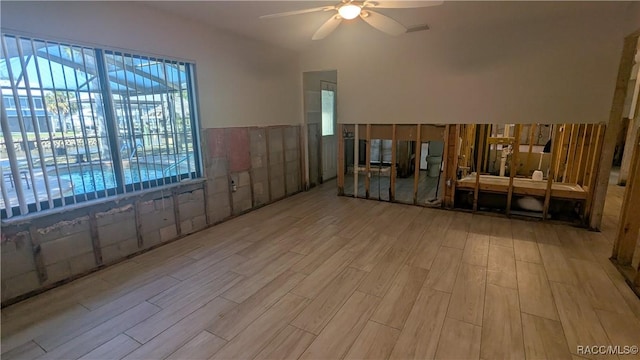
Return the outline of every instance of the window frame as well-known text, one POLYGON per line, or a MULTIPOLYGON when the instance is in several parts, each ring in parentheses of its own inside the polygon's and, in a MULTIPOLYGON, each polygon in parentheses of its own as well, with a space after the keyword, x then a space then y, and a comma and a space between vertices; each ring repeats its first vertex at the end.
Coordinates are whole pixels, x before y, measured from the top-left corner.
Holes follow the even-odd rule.
MULTIPOLYGON (((149 189, 156 189, 160 190, 164 187, 173 187, 185 180, 203 180, 203 167, 200 130, 200 122, 197 101, 195 61, 166 56, 150 55, 139 52, 67 41, 45 40, 41 37, 0 29, 0 36, 4 44, 6 37, 13 38, 17 41, 39 42, 74 49, 88 49, 92 50, 100 86, 97 92, 101 94, 101 101, 104 113, 104 124, 106 128, 116 186, 95 191, 84 189, 84 193, 52 198, 48 193, 48 199, 43 200, 38 196, 31 202, 14 206, 10 203, 0 210, 2 220, 37 213, 45 210, 73 205, 88 204, 93 200, 110 198, 120 195, 133 195, 137 192, 149 189), (188 171, 183 173, 169 174, 160 177, 127 183, 123 175, 123 160, 119 146, 120 142, 118 125, 113 94, 111 91, 108 70, 105 57, 108 53, 135 58, 155 60, 183 67, 185 88, 179 87, 177 95, 186 90, 187 100, 181 100, 188 108, 189 127, 182 125, 179 130, 177 123, 171 123, 171 131, 190 140, 185 144, 187 156, 192 156, 193 169, 190 165, 188 171), (178 131, 185 129, 184 133, 178 131)), ((2 93, 4 105, 10 105, 5 100, 20 101, 20 106, 5 107, 5 110, 11 110, 21 114, 20 120, 32 117, 31 111, 44 111, 44 116, 50 127, 49 132, 56 131, 52 122, 57 120, 58 116, 47 111, 47 107, 39 95, 32 95, 31 91, 44 94, 44 88, 27 88, 28 95, 2 93)), ((60 176, 57 172, 59 166, 56 161, 56 177, 60 182, 60 176)), ((14 180, 21 176, 13 174, 13 167, 11 175, 14 180)), ((33 174, 29 180, 35 187, 33 174)), ((29 164, 30 169, 37 168, 35 164, 29 164)), ((92 109, 92 120, 96 119, 92 109)), ((79 112, 82 119, 82 107, 79 112)), ((49 59, 48 65, 54 62, 49 59)), ((16 89, 13 83, 10 88, 16 89)), ((25 137, 27 132, 21 131, 25 137)), ((58 91, 53 88, 48 91, 58 91)), ((3 117, 8 115, 3 111, 3 117)))

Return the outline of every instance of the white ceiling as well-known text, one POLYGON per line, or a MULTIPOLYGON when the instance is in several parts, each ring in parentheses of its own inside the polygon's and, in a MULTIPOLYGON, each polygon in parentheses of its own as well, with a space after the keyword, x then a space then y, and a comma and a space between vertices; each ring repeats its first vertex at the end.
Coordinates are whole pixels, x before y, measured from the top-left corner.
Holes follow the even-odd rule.
MULTIPOLYGON (((327 11, 279 18, 259 19, 261 15, 335 4, 339 1, 262 1, 164 1, 144 2, 145 5, 182 17, 205 23, 214 28, 262 41, 293 50, 300 51, 313 45, 312 35, 331 15, 327 11)), ((489 24, 502 27, 519 26, 531 22, 548 21, 570 15, 576 16, 583 12, 599 11, 601 8, 621 10, 630 6, 630 2, 590 2, 534 1, 530 2, 518 1, 511 2, 455 1, 446 1, 442 6, 408 9, 381 9, 380 12, 393 18, 406 26, 428 24, 433 32, 463 28, 468 29, 479 28, 489 24)), ((361 21, 357 19, 344 23, 331 36, 339 36, 340 31, 349 31, 349 26, 360 26, 353 23, 361 21)), ((412 36, 408 34, 400 36, 412 36)))

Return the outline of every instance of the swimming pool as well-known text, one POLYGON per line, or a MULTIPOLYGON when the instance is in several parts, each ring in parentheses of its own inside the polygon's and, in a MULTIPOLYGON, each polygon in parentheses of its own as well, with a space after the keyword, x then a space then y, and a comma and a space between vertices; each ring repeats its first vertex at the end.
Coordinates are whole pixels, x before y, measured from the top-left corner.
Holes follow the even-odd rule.
MULTIPOLYGON (((60 179, 64 182, 68 182, 68 187, 73 189, 73 194, 80 194, 103 191, 106 189, 111 189, 116 187, 116 178, 112 166, 110 164, 101 166, 90 166, 76 167, 66 170, 60 172, 60 179)), ((173 169, 167 173, 163 173, 162 169, 152 166, 142 166, 132 165, 123 169, 124 171, 125 184, 130 184, 159 179, 169 176, 176 176, 176 169, 173 169)))

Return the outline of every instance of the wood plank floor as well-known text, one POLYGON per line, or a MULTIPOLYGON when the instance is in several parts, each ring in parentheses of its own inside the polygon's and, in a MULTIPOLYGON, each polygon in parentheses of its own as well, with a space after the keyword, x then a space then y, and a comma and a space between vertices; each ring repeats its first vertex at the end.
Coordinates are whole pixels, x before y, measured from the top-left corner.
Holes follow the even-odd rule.
POLYGON ((78 280, 2 310, 2 359, 167 359, 365 359, 544 359, 579 359, 577 345, 640 345, 640 302, 608 260, 622 191, 614 186, 607 203, 603 232, 597 233, 561 225, 468 214, 335 196, 335 182, 268 206, 78 280))

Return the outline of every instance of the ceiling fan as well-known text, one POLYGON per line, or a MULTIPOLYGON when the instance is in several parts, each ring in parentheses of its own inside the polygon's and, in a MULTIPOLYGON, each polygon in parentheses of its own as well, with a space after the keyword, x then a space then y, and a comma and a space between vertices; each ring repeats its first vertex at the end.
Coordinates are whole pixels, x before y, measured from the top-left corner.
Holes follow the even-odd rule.
POLYGON ((336 29, 343 20, 351 20, 359 17, 368 24, 377 29, 390 35, 396 36, 407 32, 407 28, 391 18, 372 10, 373 9, 400 8, 416 8, 440 5, 444 2, 442 1, 365 1, 342 0, 339 4, 312 8, 260 16, 261 19, 272 18, 303 14, 322 11, 335 11, 337 12, 316 31, 312 38, 314 40, 319 40, 324 38, 336 29))

